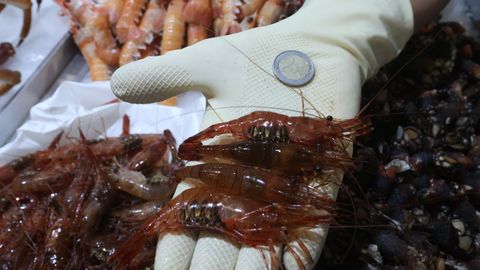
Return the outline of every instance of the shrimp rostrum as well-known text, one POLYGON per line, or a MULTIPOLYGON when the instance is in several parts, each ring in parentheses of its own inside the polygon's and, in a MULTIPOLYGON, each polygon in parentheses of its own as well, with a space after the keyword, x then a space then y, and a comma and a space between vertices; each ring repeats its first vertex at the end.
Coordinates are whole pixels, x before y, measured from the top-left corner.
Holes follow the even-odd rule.
MULTIPOLYGON (((239 243, 251 246, 270 246, 270 252, 274 252, 273 247, 274 243, 284 243, 289 250, 289 240, 295 239, 295 234, 299 229, 318 226, 320 224, 331 224, 334 219, 334 213, 306 205, 274 204, 264 203, 241 197, 219 192, 206 188, 194 188, 184 192, 171 201, 155 216, 149 220, 111 257, 111 261, 116 262, 118 267, 122 268, 135 258, 139 244, 143 244, 150 238, 160 233, 178 230, 184 228, 196 230, 205 230, 217 233, 231 238, 239 243)), ((305 247, 302 251, 309 257, 309 250, 305 247)))

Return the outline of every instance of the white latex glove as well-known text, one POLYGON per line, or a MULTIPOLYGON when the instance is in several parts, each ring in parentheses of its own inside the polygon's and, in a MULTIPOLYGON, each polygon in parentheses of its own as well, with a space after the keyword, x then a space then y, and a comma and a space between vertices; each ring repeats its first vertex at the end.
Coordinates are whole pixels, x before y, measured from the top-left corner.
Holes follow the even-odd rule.
MULTIPOLYGON (((182 50, 174 51, 160 57, 149 58, 126 65, 115 72, 111 82, 112 89, 118 97, 128 102, 145 103, 163 100, 188 90, 202 90, 207 97, 211 109, 207 110, 203 126, 236 118, 256 110, 275 110, 281 113, 292 115, 302 110, 302 95, 305 99, 305 107, 310 114, 318 110, 324 115, 331 115, 337 118, 353 118, 359 110, 361 85, 383 65, 395 57, 411 35, 414 27, 412 8, 409 0, 308 0, 296 14, 276 24, 225 37, 210 39, 182 50), (307 85, 297 88, 287 87, 275 78, 272 69, 273 61, 278 54, 287 50, 298 50, 308 55, 313 61, 316 71, 314 79, 307 85)), ((227 240, 202 232, 197 241, 194 233, 162 235, 157 246, 155 269, 234 269, 264 269, 265 260, 257 249, 241 247, 227 240)), ((303 239, 312 254, 314 262, 310 262, 304 257, 306 268, 311 268, 319 257, 326 235, 326 228, 311 229, 315 239, 303 239)), ((287 270, 299 268, 291 253, 285 252, 282 259, 287 270)), ((337 188, 331 187, 329 193, 336 198, 337 188)), ((181 184, 177 193, 186 186, 181 184)), ((264 253, 269 263, 269 253, 264 253)))

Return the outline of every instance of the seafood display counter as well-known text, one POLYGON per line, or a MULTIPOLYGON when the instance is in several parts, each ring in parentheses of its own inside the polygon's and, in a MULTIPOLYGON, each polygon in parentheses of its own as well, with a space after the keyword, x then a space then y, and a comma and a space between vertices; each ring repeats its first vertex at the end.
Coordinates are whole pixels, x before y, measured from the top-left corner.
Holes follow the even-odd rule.
POLYGON ((23 10, 11 5, 6 5, 0 14, 0 43, 7 42, 14 46, 15 54, 0 67, 4 70, 17 71, 22 80, 0 96, 0 144, 3 145, 12 135, 19 126, 25 121, 31 107, 38 103, 65 67, 72 59, 77 51, 68 31, 68 19, 59 15, 60 9, 52 0, 43 1, 39 8, 33 5, 31 28, 28 35, 21 44, 17 45, 21 39, 19 35, 22 27, 23 10))

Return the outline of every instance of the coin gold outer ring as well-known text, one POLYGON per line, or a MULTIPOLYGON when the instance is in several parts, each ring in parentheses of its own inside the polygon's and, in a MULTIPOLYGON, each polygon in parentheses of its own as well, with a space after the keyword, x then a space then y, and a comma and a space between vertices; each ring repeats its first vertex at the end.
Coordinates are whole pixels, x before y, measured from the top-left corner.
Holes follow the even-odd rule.
POLYGON ((307 84, 314 78, 315 74, 315 68, 314 64, 309 56, 302 52, 294 50, 288 50, 279 54, 275 59, 273 65, 273 70, 276 77, 284 84, 290 86, 297 87, 302 86, 307 84))

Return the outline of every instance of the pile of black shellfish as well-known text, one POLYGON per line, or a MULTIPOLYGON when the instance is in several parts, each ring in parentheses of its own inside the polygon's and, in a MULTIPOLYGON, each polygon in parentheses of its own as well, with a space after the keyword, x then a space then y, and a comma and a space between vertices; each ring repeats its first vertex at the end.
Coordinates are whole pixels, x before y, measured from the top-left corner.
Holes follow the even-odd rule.
POLYGON ((356 229, 334 229, 330 232, 324 252, 317 267, 323 269, 405 269, 480 269, 480 64, 480 43, 465 35, 462 27, 455 23, 442 24, 431 24, 413 37, 399 57, 383 69, 364 86, 363 93, 365 105, 388 82, 388 86, 375 100, 365 113, 372 118, 375 130, 370 134, 358 139, 354 156, 357 160, 358 170, 344 181, 339 200, 352 201, 357 217, 348 221, 356 229))

